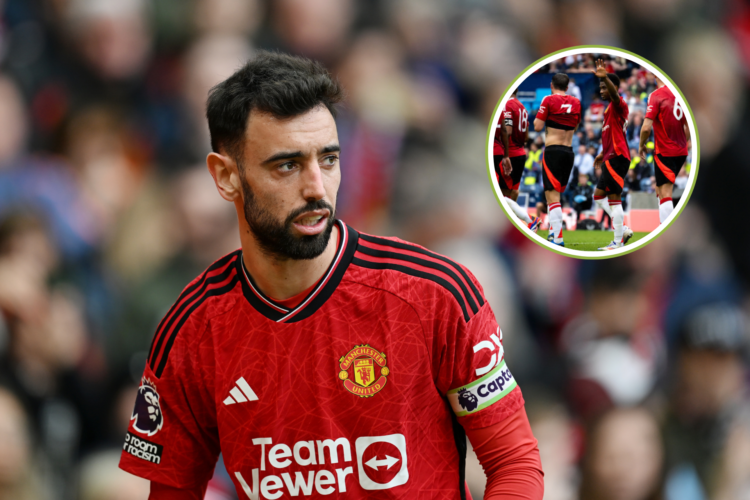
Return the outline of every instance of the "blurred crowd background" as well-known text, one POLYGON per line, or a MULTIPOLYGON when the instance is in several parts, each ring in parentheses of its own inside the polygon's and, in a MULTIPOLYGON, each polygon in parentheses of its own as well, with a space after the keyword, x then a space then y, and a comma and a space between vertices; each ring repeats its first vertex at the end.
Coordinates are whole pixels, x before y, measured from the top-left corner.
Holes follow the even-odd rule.
MULTIPOLYGON (((646 160, 639 156, 640 133, 646 113, 649 95, 657 88, 656 76, 639 64, 626 58, 597 53, 592 49, 592 53, 580 54, 554 60, 517 84, 517 98, 527 109, 529 116, 529 124, 533 123, 544 97, 551 94, 550 83, 555 73, 567 73, 571 80, 566 94, 577 97, 581 103, 582 119, 573 136, 572 147, 575 154, 574 167, 571 172, 567 187, 561 198, 563 206, 573 208, 579 217, 586 210, 595 209, 593 198, 594 189, 601 175, 601 168, 593 166, 595 158, 602 150, 602 129, 607 103, 600 98, 599 81, 593 74, 596 59, 604 59, 608 73, 614 73, 620 78, 619 93, 628 105, 629 113, 625 135, 629 148, 631 162, 623 190, 623 208, 627 211, 630 205, 630 194, 635 192, 654 194, 656 189, 653 130, 646 146, 646 160)), ((545 142, 543 133, 536 133, 530 126, 528 142, 525 146, 527 159, 519 191, 529 195, 518 199, 522 207, 536 207, 540 203, 545 206, 538 208, 546 213, 546 201, 543 194, 542 177, 542 158, 545 142)), ((687 185, 692 161, 691 137, 688 137, 688 159, 676 178, 673 197, 676 206, 687 185)))
MULTIPOLYGON (((149 484, 115 467, 150 339, 159 320, 185 284, 218 257, 239 246, 234 209, 218 196, 203 163, 209 146, 203 113, 206 92, 260 48, 278 49, 322 60, 345 86, 349 97, 338 119, 343 176, 338 215, 359 230, 403 237, 455 258, 476 273, 503 329, 509 363, 522 388, 545 468, 546 500, 750 499, 750 415, 747 396, 750 233, 741 227, 747 210, 743 190, 750 185, 748 83, 750 63, 750 9, 744 0, 367 0, 0 0, 0 499, 145 500, 149 484), (598 43, 626 48, 659 65, 680 87, 695 113, 700 139, 700 170, 695 191, 680 219, 645 249, 613 261, 581 261, 556 255, 529 241, 509 223, 495 200, 488 178, 486 146, 492 111, 510 81, 537 58, 567 46, 598 43)), ((214 500, 237 498, 221 464, 206 497, 214 500)), ((482 496, 483 472, 470 460, 469 482, 476 499, 482 496)))

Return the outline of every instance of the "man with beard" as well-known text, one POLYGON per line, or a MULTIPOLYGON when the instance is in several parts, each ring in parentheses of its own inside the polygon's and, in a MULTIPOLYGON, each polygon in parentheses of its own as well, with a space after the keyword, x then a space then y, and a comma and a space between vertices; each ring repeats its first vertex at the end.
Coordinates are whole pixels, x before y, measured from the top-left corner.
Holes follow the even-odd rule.
POLYGON ((504 360, 501 331, 475 277, 461 265, 412 243, 360 233, 334 217, 340 177, 338 135, 333 113, 343 91, 319 63, 282 54, 263 52, 210 92, 207 113, 213 149, 206 162, 220 195, 237 208, 242 248, 218 260, 187 287, 156 330, 122 454, 121 468, 151 480, 151 499, 202 499, 220 451, 240 497, 253 499, 336 494, 340 497, 368 498, 377 490, 387 490, 390 498, 442 497, 467 498, 464 473, 467 434, 488 476, 487 498, 542 498, 543 486, 538 450, 525 413, 522 395, 504 360))

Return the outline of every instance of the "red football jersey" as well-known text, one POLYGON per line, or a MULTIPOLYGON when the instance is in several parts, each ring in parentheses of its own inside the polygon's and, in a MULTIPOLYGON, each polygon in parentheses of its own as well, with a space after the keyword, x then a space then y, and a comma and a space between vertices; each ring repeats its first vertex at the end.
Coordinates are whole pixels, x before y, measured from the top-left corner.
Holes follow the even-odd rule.
POLYGON ((523 407, 523 397, 503 358, 502 333, 477 281, 466 268, 447 258, 402 240, 360 234, 337 220, 340 236, 336 256, 321 280, 298 306, 289 310, 262 293, 247 274, 239 249, 214 263, 185 289, 156 331, 119 463, 124 470, 154 481, 181 488, 200 486, 210 479, 220 451, 240 497, 254 499, 337 494, 336 498, 458 498, 462 477, 458 459, 465 451, 463 428, 482 428, 501 421, 523 407))
POLYGON ((684 126, 687 122, 684 110, 679 104, 670 89, 665 84, 649 96, 646 118, 652 119, 655 138, 655 153, 670 157, 687 155, 687 144, 684 126))
POLYGON ((500 117, 497 124, 496 123, 495 131, 493 149, 493 156, 504 156, 504 147, 502 141, 501 131, 500 128, 504 124, 503 112, 501 112, 500 117))
POLYGON ((528 127, 528 114, 526 109, 520 101, 512 96, 507 102, 501 114, 501 122, 510 127, 512 131, 509 137, 509 142, 510 150, 509 157, 525 156, 526 152, 524 148, 524 144, 528 127))
POLYGON ((581 105, 579 100, 573 96, 562 94, 552 94, 544 97, 540 105, 536 118, 546 122, 547 127, 568 130, 572 130, 577 127, 581 119, 581 105))
POLYGON ((604 119, 602 131, 602 147, 603 161, 606 161, 615 156, 623 156, 629 160, 631 159, 625 135, 627 127, 629 114, 629 109, 623 98, 617 95, 617 101, 612 101, 607 107, 604 113, 604 119))

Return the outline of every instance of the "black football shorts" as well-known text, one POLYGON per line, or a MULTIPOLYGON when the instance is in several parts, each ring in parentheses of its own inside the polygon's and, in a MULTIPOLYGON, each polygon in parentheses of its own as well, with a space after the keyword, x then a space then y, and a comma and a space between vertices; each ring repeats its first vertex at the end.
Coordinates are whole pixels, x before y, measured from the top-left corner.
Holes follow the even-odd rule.
POLYGON ((543 183, 545 191, 555 190, 561 193, 565 191, 574 163, 575 156, 571 147, 559 145, 553 145, 545 148, 542 158, 543 166, 543 183))
POLYGON ((623 190, 624 180, 630 167, 630 160, 621 155, 617 155, 602 163, 602 173, 596 187, 604 191, 608 194, 621 194, 623 190))
POLYGON ((674 183, 677 175, 685 163, 687 156, 668 157, 657 154, 654 159, 656 164, 655 173, 656 185, 661 186, 667 183, 674 183))

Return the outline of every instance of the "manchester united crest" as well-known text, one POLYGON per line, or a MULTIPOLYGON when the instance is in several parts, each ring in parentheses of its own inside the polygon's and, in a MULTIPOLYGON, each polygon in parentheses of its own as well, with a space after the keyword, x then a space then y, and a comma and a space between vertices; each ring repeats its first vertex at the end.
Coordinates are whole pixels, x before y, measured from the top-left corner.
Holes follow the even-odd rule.
POLYGON ((389 374, 389 369, 386 365, 386 355, 367 344, 356 346, 340 359, 340 368, 339 377, 343 382, 344 387, 350 392, 361 397, 371 397, 384 388, 389 374))

